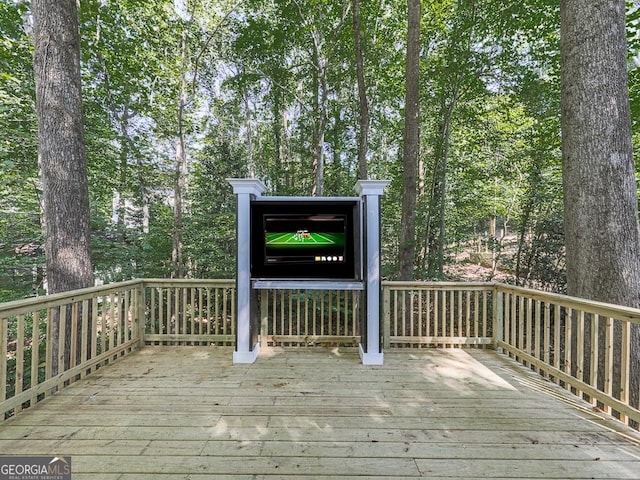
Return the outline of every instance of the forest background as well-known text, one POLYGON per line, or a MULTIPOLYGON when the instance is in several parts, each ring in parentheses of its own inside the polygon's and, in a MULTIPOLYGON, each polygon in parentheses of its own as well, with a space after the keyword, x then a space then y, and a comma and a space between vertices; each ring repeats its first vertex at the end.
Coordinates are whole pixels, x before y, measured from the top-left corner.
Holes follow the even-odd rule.
MULTIPOLYGON (((137 1, 133 0, 84 0, 79 3, 86 147, 88 160, 93 260, 96 278, 103 283, 136 277, 234 278, 235 199, 225 178, 255 176, 265 180, 269 194, 351 196, 356 179, 367 177, 393 180, 383 199, 383 277, 396 279, 400 272, 403 188, 403 148, 407 38, 407 2, 391 0, 216 0, 137 1), (362 130, 366 124, 366 148, 363 153, 362 130)), ((490 279, 501 270, 503 279, 522 285, 565 292, 560 113, 559 3, 555 0, 490 1, 423 0, 422 4, 419 91, 419 146, 415 198, 413 278, 442 279, 457 274, 453 267, 465 261, 489 261, 480 279, 490 279)), ((32 295, 45 287, 41 186, 38 165, 31 20, 28 1, 0 0, 0 302, 32 295)), ((640 6, 627 2, 627 31, 633 142, 638 147, 640 108, 640 6)))

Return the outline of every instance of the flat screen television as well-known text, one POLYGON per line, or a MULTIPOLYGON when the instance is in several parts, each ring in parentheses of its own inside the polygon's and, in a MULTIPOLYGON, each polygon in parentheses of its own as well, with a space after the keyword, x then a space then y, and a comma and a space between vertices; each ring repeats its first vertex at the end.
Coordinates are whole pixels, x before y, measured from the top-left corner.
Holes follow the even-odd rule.
POLYGON ((251 274, 253 278, 271 279, 361 279, 360 242, 360 203, 358 199, 305 199, 269 200, 262 198, 251 203, 251 274))

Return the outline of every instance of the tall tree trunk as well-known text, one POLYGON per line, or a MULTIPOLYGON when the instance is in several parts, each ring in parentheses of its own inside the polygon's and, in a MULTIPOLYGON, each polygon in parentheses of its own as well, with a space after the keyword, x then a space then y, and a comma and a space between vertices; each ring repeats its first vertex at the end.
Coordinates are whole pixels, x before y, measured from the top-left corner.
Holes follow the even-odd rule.
POLYGON ((328 101, 328 96, 326 76, 328 65, 327 60, 321 57, 321 48, 314 36, 315 57, 317 62, 317 68, 315 81, 314 110, 313 144, 312 163, 314 180, 311 192, 312 196, 322 196, 324 193, 324 143, 326 127, 328 119, 327 107, 328 101))
POLYGON ((403 168, 402 224, 399 251, 399 280, 413 280, 416 245, 415 233, 416 211, 417 167, 419 153, 420 131, 419 85, 421 0, 408 0, 408 13, 406 73, 405 122, 404 135, 403 168))
POLYGON ((187 160, 186 141, 184 129, 184 124, 185 106, 187 101, 186 96, 186 57, 187 41, 186 30, 182 32, 181 45, 181 72, 177 114, 178 132, 178 136, 176 140, 176 150, 174 180, 174 220, 172 240, 172 277, 183 278, 185 271, 183 256, 183 197, 186 185, 187 165, 187 160))
MULTIPOLYGON (((636 188, 631 138, 630 113, 627 82, 627 55, 625 25, 625 0, 561 0, 562 123, 563 167, 567 277, 567 291, 571 295, 640 308, 640 239, 636 188)), ((632 331, 632 404, 637 407, 640 378, 640 329, 636 324, 632 331)))
POLYGON ((245 109, 246 147, 247 145, 247 166, 248 176, 252 178, 256 177, 256 166, 254 156, 252 118, 248 92, 244 92, 242 96, 245 109))
MULTIPOLYGON (((45 246, 48 293, 55 293, 93 286, 94 281, 91 260, 89 199, 81 88, 79 25, 76 0, 33 0, 31 5, 34 22, 34 67, 36 86, 36 105, 38 120, 39 159, 42 178, 46 241, 45 246)), ((67 328, 65 332, 59 332, 59 315, 51 324, 53 339, 65 334, 66 351, 70 351, 71 340, 71 321, 66 322, 67 328)), ((52 345, 54 349, 53 358, 57 360, 59 356, 57 350, 58 342, 54 341, 52 345)), ((53 370, 55 375, 59 367, 54 360, 53 370)), ((78 340, 83 335, 78 324, 78 340)))
POLYGON ((272 133, 274 141, 274 174, 275 194, 282 194, 283 167, 282 122, 281 103, 282 95, 279 88, 274 96, 272 108, 272 133))
POLYGON ((432 279, 438 279, 443 278, 445 231, 445 221, 446 189, 452 120, 458 98, 459 85, 461 84, 461 76, 456 82, 450 98, 443 100, 441 111, 441 123, 437 137, 434 152, 434 166, 427 221, 427 232, 425 236, 426 245, 427 276, 432 279))
POLYGON ((364 179, 368 178, 367 169, 368 137, 370 120, 369 107, 366 91, 366 87, 364 71, 364 50, 362 44, 362 30, 360 18, 360 0, 353 0, 352 6, 353 10, 353 24, 355 47, 357 78, 359 101, 359 125, 358 148, 358 179, 364 179))

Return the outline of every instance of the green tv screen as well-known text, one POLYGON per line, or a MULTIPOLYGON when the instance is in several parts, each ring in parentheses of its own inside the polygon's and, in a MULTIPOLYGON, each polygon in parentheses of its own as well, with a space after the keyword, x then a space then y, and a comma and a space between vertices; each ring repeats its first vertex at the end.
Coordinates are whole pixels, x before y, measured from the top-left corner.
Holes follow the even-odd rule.
POLYGON ((285 203, 273 202, 255 202, 252 211, 252 276, 264 278, 358 278, 357 267, 360 263, 357 233, 360 229, 356 226, 358 209, 357 203, 349 202, 328 203, 320 202, 285 203))

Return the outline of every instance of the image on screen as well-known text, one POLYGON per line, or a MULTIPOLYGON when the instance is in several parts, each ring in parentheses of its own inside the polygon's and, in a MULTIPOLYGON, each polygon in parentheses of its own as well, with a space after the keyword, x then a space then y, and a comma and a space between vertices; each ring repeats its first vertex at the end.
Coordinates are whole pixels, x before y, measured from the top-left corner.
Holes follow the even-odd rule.
POLYGON ((346 215, 337 214, 264 214, 265 253, 265 264, 287 263, 312 264, 344 264, 347 260, 345 252, 346 215))

